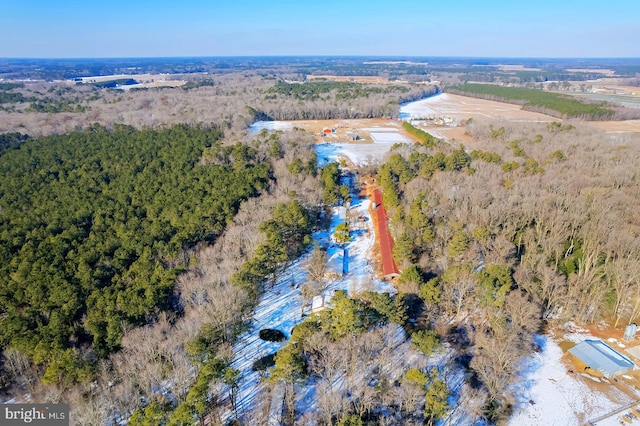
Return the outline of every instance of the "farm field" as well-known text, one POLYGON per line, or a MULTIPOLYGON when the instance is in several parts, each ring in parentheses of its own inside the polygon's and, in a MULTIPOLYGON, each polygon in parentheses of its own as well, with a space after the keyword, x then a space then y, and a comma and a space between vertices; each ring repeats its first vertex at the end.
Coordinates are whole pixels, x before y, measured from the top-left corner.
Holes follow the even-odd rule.
POLYGON ((470 118, 501 119, 516 122, 547 122, 558 121, 553 117, 539 113, 520 110, 521 106, 511 104, 445 93, 407 104, 401 108, 401 117, 415 119, 451 119, 458 122, 463 122, 470 118))
MULTIPOLYGON (((402 119, 411 119, 414 125, 438 138, 453 142, 461 143, 471 148, 475 148, 473 139, 467 133, 464 124, 468 119, 493 120, 502 120, 513 123, 544 122, 558 121, 558 119, 544 114, 522 110, 516 105, 446 93, 403 105, 400 111, 402 119)), ((393 143, 406 143, 411 139, 402 128, 401 121, 389 119, 335 119, 333 120, 314 120, 258 122, 251 126, 251 131, 270 130, 290 130, 294 128, 300 128, 315 134, 317 142, 326 145, 318 149, 319 154, 328 153, 347 156, 355 164, 365 164, 369 159, 382 160, 393 143), (357 134, 358 140, 354 141, 347 134, 357 134), (324 134, 323 129, 332 129, 332 133, 324 134)), ((640 133, 640 120, 627 120, 623 121, 589 121, 582 124, 612 134, 640 133)), ((637 98, 640 105, 640 97, 637 98)))
POLYGON ((626 120, 624 121, 599 121, 589 122, 588 125, 592 126, 605 132, 606 133, 640 133, 640 120, 626 120))
MULTIPOLYGON (((176 75, 168 74, 122 74, 120 75, 94 76, 90 77, 84 77, 80 78, 81 82, 86 84, 95 83, 101 83, 121 79, 135 79, 139 84, 129 85, 125 89, 138 88, 169 87, 179 87, 186 84, 186 80, 176 79, 176 75)), ((75 84, 77 81, 69 80, 65 80, 69 84, 75 84)))
MULTIPOLYGON (((520 106, 509 104, 445 93, 409 104, 401 109, 401 113, 408 114, 412 118, 450 118, 459 123, 469 118, 502 119, 511 122, 548 122, 559 121, 559 119, 539 113, 520 110, 520 106)), ((625 120, 623 121, 592 121, 584 122, 585 125, 592 126, 607 133, 631 133, 640 132, 640 120, 625 120)), ((427 127, 418 126, 439 138, 452 139, 464 142, 471 140, 464 132, 463 127, 439 126, 431 126, 427 127)), ((633 98, 633 102, 640 106, 640 89, 637 95, 628 94, 627 97, 633 98)), ((626 86, 625 90, 632 89, 626 86)))
MULTIPOLYGON (((400 108, 401 118, 416 120, 413 124, 438 138, 467 144, 472 143, 472 139, 466 132, 463 123, 469 119, 487 119, 506 120, 512 122, 550 122, 558 120, 544 114, 520 110, 520 106, 444 93, 425 99, 405 104, 400 108)), ((361 163, 369 156, 380 159, 394 143, 405 143, 411 140, 402 128, 402 122, 397 120, 380 119, 344 119, 322 120, 274 121, 255 122, 250 128, 251 131, 270 130, 290 130, 294 128, 300 128, 315 134, 319 143, 328 142, 335 145, 330 151, 343 149, 345 145, 365 145, 358 148, 359 155, 350 158, 356 163, 361 163), (356 133, 360 139, 353 142, 346 133, 356 133), (328 128, 334 131, 324 136, 323 130, 328 128)))

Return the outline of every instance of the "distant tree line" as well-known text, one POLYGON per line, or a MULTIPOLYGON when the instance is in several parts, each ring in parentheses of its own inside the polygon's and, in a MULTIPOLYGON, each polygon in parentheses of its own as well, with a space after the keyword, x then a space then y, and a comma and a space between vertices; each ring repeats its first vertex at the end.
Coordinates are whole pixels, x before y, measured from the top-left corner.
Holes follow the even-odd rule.
POLYGON ((347 82, 322 82, 315 81, 300 83, 288 83, 280 82, 265 91, 264 100, 256 101, 253 107, 260 117, 275 120, 317 119, 398 117, 401 103, 415 100, 430 96, 438 92, 438 88, 433 86, 401 85, 377 85, 347 82))
POLYGON ((131 78, 121 78, 123 79, 118 79, 88 83, 76 83, 79 84, 88 84, 98 88, 115 88, 119 86, 132 85, 139 83, 135 79, 131 78))
POLYGON ((200 79, 193 81, 189 81, 182 86, 180 87, 184 90, 189 90, 201 87, 213 87, 215 84, 214 80, 210 78, 206 78, 204 79, 200 79))
POLYGON ((331 94, 333 99, 340 101, 361 97, 366 97, 372 94, 387 93, 406 93, 410 91, 407 87, 396 85, 385 85, 375 86, 352 82, 332 82, 313 81, 302 83, 288 83, 280 82, 266 91, 269 94, 279 94, 288 97, 292 97, 298 100, 318 100, 323 95, 331 94))
POLYGON ((423 144, 428 147, 433 147, 440 141, 430 134, 414 126, 410 123, 404 120, 403 124, 403 128, 411 135, 417 138, 423 144))
POLYGON ((180 88, 166 88, 132 89, 126 92, 115 90, 102 90, 90 84, 68 86, 57 83, 38 82, 6 92, 9 103, 0 105, 0 132, 26 132, 33 136, 65 132, 86 127, 96 122, 108 127, 117 124, 153 127, 159 124, 196 123, 219 123, 227 130, 242 132, 256 120, 277 120, 399 117, 400 104, 433 95, 438 91, 437 87, 398 82, 391 85, 375 84, 316 82, 300 83, 284 83, 281 79, 256 73, 240 73, 236 72, 196 79, 180 88))

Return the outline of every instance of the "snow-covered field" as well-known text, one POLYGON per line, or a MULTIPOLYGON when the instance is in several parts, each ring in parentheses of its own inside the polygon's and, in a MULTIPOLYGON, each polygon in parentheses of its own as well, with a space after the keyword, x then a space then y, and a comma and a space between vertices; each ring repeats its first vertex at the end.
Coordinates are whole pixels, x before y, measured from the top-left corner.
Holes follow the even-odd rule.
POLYGON ((380 143, 363 144, 353 143, 330 143, 320 144, 315 147, 318 155, 318 166, 321 167, 331 161, 336 161, 340 155, 347 156, 355 165, 363 165, 374 162, 382 162, 395 142, 384 142, 380 143))
POLYGON ((291 130, 293 127, 293 122, 289 121, 255 121, 250 127, 249 125, 249 130, 254 132, 258 132, 263 129, 271 131, 278 130, 291 130))
POLYGON ((443 93, 439 94, 425 99, 407 103, 401 105, 400 110, 400 118, 405 119, 421 119, 439 116, 443 113, 441 107, 451 100, 450 95, 443 93))
MULTIPOLYGON (((331 161, 337 161, 340 156, 347 156, 355 165, 363 165, 373 162, 382 162, 392 146, 396 143, 412 143, 411 139, 400 133, 398 125, 394 122, 392 128, 388 127, 370 127, 358 129, 361 131, 368 132, 373 143, 365 143, 361 142, 351 143, 346 141, 342 141, 334 135, 329 138, 332 142, 319 144, 315 147, 318 155, 318 166, 321 167, 331 161)), ((264 129, 269 131, 280 130, 290 130, 294 127, 295 121, 257 121, 248 128, 252 132, 258 132, 264 129)))
POLYGON ((374 132, 370 132, 370 135, 376 144, 383 143, 408 143, 413 142, 409 138, 397 132, 391 132, 387 131, 381 132, 378 131, 374 132))
MULTIPOLYGON (((600 380, 579 372, 569 373, 566 366, 562 363, 561 358, 563 354, 562 350, 553 338, 548 336, 536 336, 537 342, 542 349, 541 353, 535 353, 523 364, 524 379, 521 390, 517 393, 521 398, 509 423, 513 426, 530 425, 581 425, 592 419, 610 412, 633 401, 632 397, 623 393, 613 385, 608 385, 606 392, 599 391, 588 385, 589 381, 600 380)), ((619 424, 614 415, 615 422, 609 424, 619 424)))
POLYGON ((404 104, 400 107, 400 119, 417 119, 450 118, 458 120, 465 120, 469 118, 482 118, 493 119, 500 118, 512 121, 533 122, 547 122, 554 121, 553 117, 538 113, 523 110, 517 105, 493 101, 445 93, 440 94, 424 99, 404 104))

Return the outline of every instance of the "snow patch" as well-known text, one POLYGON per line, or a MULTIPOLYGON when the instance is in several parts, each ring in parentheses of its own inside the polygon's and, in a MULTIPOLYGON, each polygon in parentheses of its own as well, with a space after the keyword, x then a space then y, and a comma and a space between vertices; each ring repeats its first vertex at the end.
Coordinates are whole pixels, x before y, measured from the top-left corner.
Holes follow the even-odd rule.
POLYGON ((370 132, 370 135, 374 143, 408 143, 413 142, 409 138, 397 132, 370 132))
POLYGON ((400 117, 403 119, 422 119, 440 115, 443 113, 438 109, 434 108, 434 107, 450 101, 450 96, 445 93, 441 93, 434 96, 428 97, 428 98, 404 104, 400 106, 400 117))
POLYGON ((264 129, 270 131, 283 130, 291 130, 293 127, 293 123, 285 121, 257 121, 249 126, 249 130, 253 132, 258 132, 264 129))
MULTIPOLYGON (((613 386, 606 394, 590 388, 581 374, 573 374, 569 373, 561 360, 563 353, 557 342, 548 336, 536 336, 536 341, 542 349, 540 353, 534 353, 525 361, 521 372, 524 376, 524 381, 519 392, 520 400, 509 423, 514 426, 529 425, 579 425, 584 424, 590 419, 604 414, 632 401, 631 397, 623 393, 613 386)), ((601 380, 587 375, 593 381, 601 380)), ((582 334, 580 341, 586 338, 582 334)))

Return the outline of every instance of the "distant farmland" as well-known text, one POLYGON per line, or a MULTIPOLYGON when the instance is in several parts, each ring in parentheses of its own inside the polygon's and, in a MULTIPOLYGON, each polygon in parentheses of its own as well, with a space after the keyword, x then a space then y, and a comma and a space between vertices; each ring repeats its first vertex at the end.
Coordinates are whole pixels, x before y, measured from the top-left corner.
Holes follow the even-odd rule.
POLYGON ((617 112, 606 103, 586 103, 572 97, 540 90, 500 86, 487 84, 478 84, 468 83, 465 84, 447 87, 446 91, 451 93, 522 105, 523 109, 531 111, 540 112, 560 118, 580 118, 590 120, 603 120, 612 119, 617 112))

